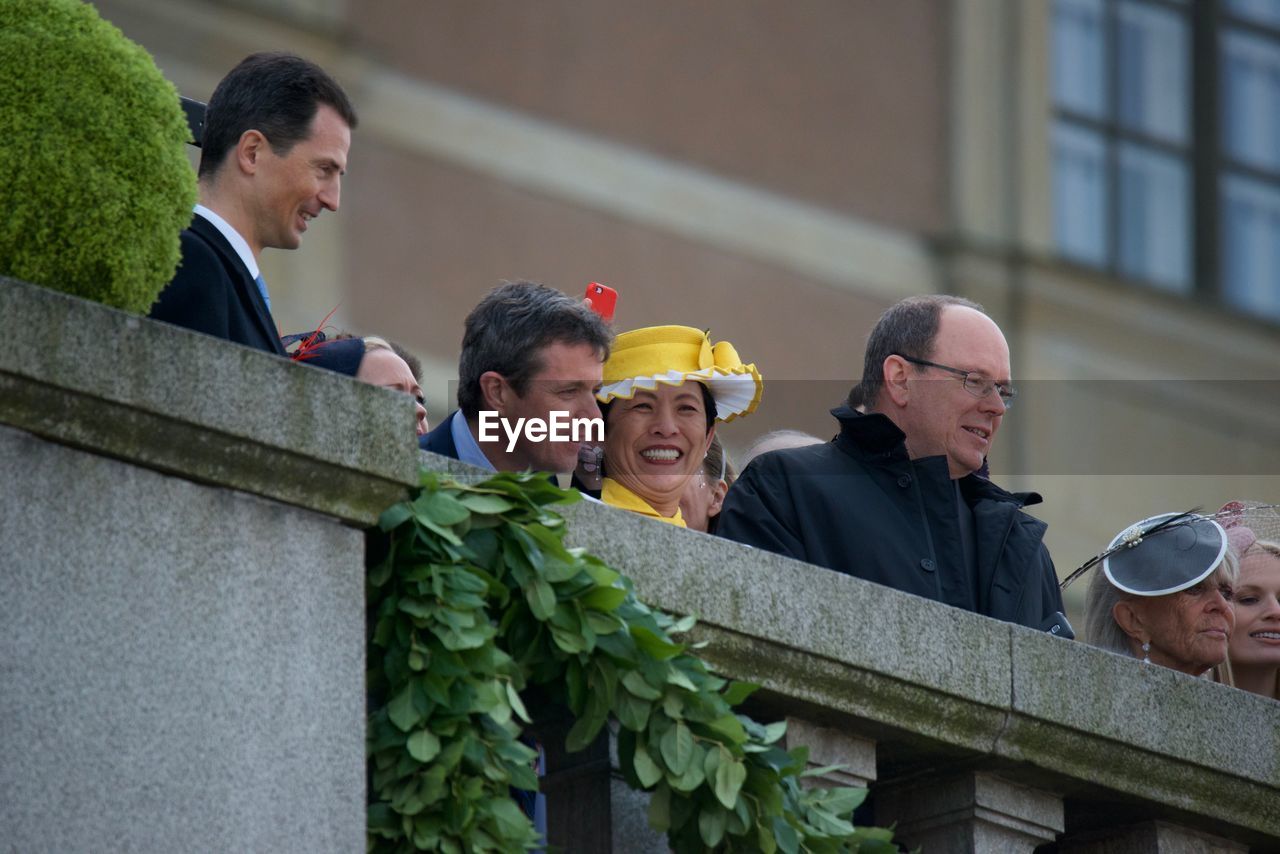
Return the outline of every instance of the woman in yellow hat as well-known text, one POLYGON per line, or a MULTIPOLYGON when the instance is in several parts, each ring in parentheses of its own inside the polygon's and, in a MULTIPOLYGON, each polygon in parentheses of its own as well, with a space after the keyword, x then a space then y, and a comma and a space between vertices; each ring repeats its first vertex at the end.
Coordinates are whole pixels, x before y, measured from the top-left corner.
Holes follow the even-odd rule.
POLYGON ((691 327, 663 326, 639 329, 619 335, 604 369, 604 383, 597 395, 605 421, 604 477, 600 498, 605 503, 685 527, 679 504, 689 478, 699 471, 718 422, 726 422, 756 410, 762 394, 763 380, 753 364, 744 364, 728 341, 712 344, 707 333, 691 327))

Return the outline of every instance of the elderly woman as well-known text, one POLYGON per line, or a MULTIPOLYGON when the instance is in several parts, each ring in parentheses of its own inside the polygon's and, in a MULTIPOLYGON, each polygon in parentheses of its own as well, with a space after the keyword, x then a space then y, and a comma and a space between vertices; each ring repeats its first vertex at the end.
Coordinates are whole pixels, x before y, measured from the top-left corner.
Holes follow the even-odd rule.
POLYGON ((701 468, 717 424, 754 412, 762 395, 763 380, 753 364, 743 364, 734 348, 725 341, 712 345, 706 333, 687 326, 663 326, 635 330, 618 336, 604 370, 604 383, 598 394, 605 425, 604 478, 600 497, 603 502, 683 527, 687 526, 680 510, 680 500, 690 478, 701 468))
POLYGON ((1101 561, 1103 571, 1093 576, 1086 596, 1085 639, 1086 643, 1199 677, 1212 670, 1217 681, 1229 681, 1220 667, 1225 662, 1234 619, 1231 601, 1237 565, 1229 550, 1225 531, 1215 520, 1193 513, 1169 514, 1148 518, 1120 532, 1104 553, 1081 569, 1101 561))
POLYGON ((1280 514, 1276 505, 1264 505, 1235 501, 1224 506, 1217 516, 1226 530, 1232 551, 1238 560, 1239 568, 1234 597, 1235 625, 1229 644, 1229 660, 1235 687, 1280 701, 1280 514))
POLYGON ((716 522, 728 490, 736 479, 737 474, 718 436, 713 436, 701 466, 687 482, 679 503, 681 514, 688 528, 709 533, 715 533, 716 522))

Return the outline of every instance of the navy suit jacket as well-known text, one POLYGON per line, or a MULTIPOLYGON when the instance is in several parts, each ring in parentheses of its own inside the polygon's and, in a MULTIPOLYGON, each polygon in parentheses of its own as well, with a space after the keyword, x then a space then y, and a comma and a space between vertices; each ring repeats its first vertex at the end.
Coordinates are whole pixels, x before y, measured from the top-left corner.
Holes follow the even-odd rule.
POLYGON ((285 355, 275 324, 256 283, 238 254, 213 224, 196 214, 190 226, 180 234, 182 257, 174 278, 162 292, 150 312, 150 317, 278 355, 285 355))
POLYGON ((419 438, 420 449, 435 453, 455 459, 459 458, 451 427, 453 419, 452 413, 444 419, 433 429, 419 438))

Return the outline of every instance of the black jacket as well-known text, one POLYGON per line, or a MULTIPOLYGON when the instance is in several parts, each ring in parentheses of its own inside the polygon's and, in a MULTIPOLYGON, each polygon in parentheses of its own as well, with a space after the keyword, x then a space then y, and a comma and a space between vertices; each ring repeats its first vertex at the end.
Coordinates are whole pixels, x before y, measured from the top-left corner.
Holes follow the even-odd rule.
MULTIPOLYGON (((901 430, 882 414, 862 415, 844 406, 831 411, 841 422, 841 433, 832 443, 770 453, 753 460, 728 493, 717 532, 721 536, 1000 619, 1050 631, 1063 607, 1055 570, 1042 540, 1047 525, 1020 510, 1041 500, 1036 493, 1012 494, 973 474, 959 480, 961 495, 973 513, 977 572, 975 580, 966 567, 953 483, 944 456, 909 460, 901 430)), ((1056 633, 1071 637, 1070 629, 1063 619, 1056 633)))
POLYGON ((191 224, 181 235, 182 258, 174 278, 162 292, 149 313, 150 317, 278 355, 285 355, 277 329, 255 281, 234 249, 211 222, 196 214, 191 224))
POLYGON ((454 459, 458 459, 458 452, 452 434, 453 412, 445 418, 433 429, 418 439, 420 449, 432 452, 454 459))

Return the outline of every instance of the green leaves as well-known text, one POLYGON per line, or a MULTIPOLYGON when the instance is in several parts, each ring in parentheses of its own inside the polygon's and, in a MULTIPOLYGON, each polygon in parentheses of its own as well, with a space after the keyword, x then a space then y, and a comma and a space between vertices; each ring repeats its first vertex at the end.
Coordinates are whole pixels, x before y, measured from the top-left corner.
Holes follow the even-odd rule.
POLYGON ((531 611, 540 620, 546 620, 550 618, 555 609, 556 599, 555 593, 550 583, 543 578, 535 577, 525 591, 531 611))
POLYGON ((569 751, 583 749, 596 739, 611 716, 618 721, 618 758, 628 783, 651 791, 649 821, 678 853, 716 848, 787 852, 892 851, 888 831, 854 828, 849 818, 866 793, 859 789, 809 789, 799 786, 808 751, 780 749, 785 723, 759 724, 732 710, 759 686, 720 679, 673 637, 693 628, 695 618, 654 612, 634 597, 630 582, 597 558, 564 546, 565 523, 553 506, 578 499, 541 476, 502 474, 478 485, 465 487, 424 471, 419 495, 382 513, 378 527, 391 538, 385 559, 368 568, 369 654, 371 801, 368 816, 368 850, 510 851, 535 849, 540 843, 529 821, 510 798, 509 787, 537 789, 532 750, 517 739, 531 717, 519 692, 530 682, 577 715, 565 741, 569 751))
POLYGON ((683 722, 679 722, 673 727, 661 738, 660 746, 663 759, 671 773, 677 776, 683 775, 688 768, 694 749, 693 737, 688 727, 683 722))
POLYGON ((414 727, 422 718, 422 714, 415 707, 414 698, 414 688, 413 684, 407 684, 390 703, 387 708, 391 720, 401 731, 407 731, 414 727))
POLYGON ((684 651, 683 647, 660 636, 653 631, 643 626, 632 626, 631 635, 640 649, 649 656, 660 661, 668 660, 684 651))
POLYGON ((703 841, 708 848, 715 848, 723 839, 727 823, 728 815, 724 809, 715 807, 701 811, 698 821, 699 832, 703 841))
POLYGON ((394 529, 412 517, 412 511, 408 504, 402 503, 391 506, 381 514, 378 524, 380 529, 385 532, 394 529))
POLYGON ((450 527, 465 520, 470 516, 471 512, 465 504, 447 493, 438 492, 424 494, 412 504, 415 516, 421 521, 426 520, 443 527, 450 527))
POLYGON ((721 761, 717 766, 714 777, 714 789, 717 799, 728 809, 732 809, 736 805, 739 793, 746 778, 747 773, 744 764, 737 759, 728 761, 721 761))
POLYGON ((663 772, 650 756, 646 748, 641 744, 635 748, 633 760, 633 764, 636 775, 643 788, 649 788, 662 778, 663 772))
POLYGON ((496 494, 475 491, 461 495, 458 500, 466 508, 476 514, 493 515, 500 515, 513 509, 515 505, 506 499, 496 494))
POLYGON ((606 612, 610 612, 616 609, 629 595, 626 589, 611 587, 596 587, 582 597, 580 601, 587 607, 606 612))
POLYGON ((723 693, 726 704, 732 707, 739 705, 761 686, 753 683, 743 682, 733 682, 728 685, 723 693))
POLYGON ((512 683, 509 680, 505 685, 508 703, 513 711, 520 719, 526 723, 533 723, 517 691, 512 683))
POLYGON ((429 762, 440 752, 441 746, 439 738, 432 732, 424 729, 416 732, 407 739, 406 748, 409 754, 416 760, 423 763, 429 762))

